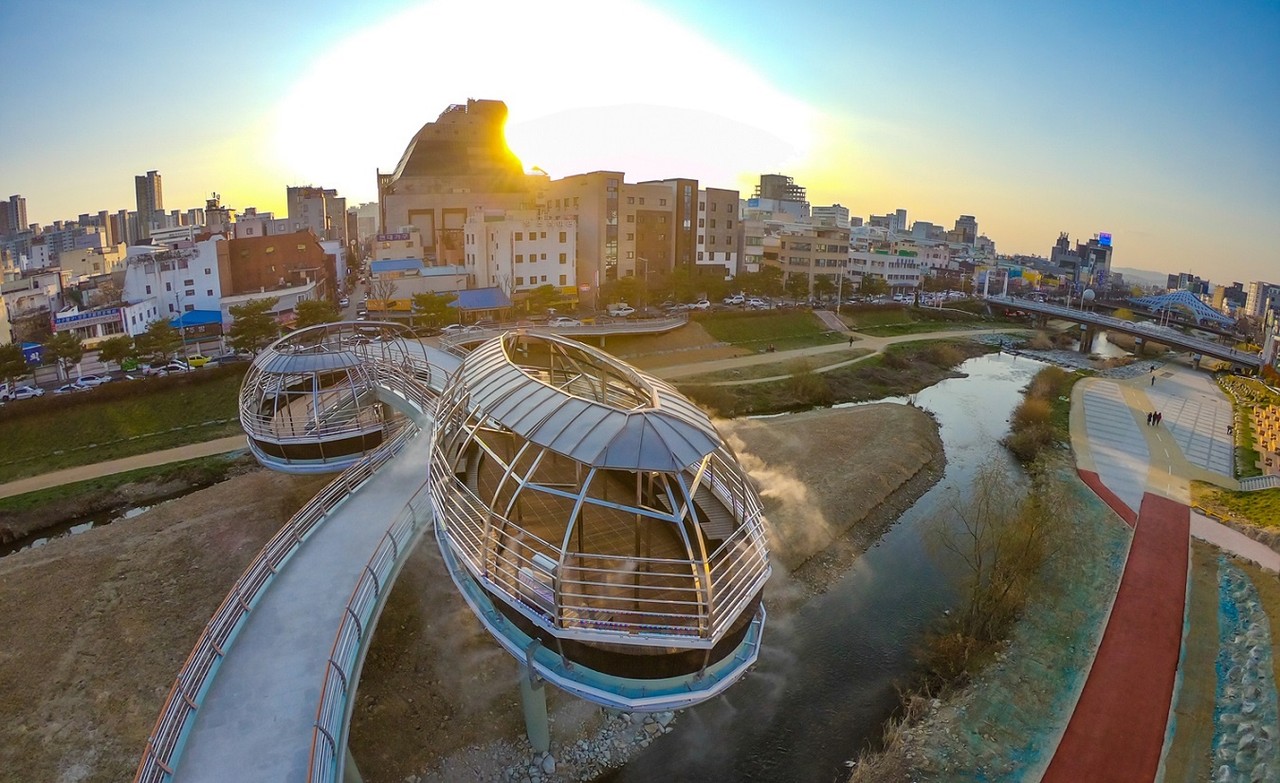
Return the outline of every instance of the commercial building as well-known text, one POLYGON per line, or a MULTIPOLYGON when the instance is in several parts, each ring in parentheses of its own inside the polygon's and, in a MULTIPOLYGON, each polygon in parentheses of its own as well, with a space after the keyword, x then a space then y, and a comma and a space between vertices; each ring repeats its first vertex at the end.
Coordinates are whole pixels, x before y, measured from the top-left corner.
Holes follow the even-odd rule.
POLYGON ((293 186, 287 188, 287 205, 288 225, 292 231, 310 229, 319 240, 340 240, 345 246, 348 238, 347 234, 346 219, 347 211, 345 198, 337 196, 337 190, 311 186, 293 186))
POLYGON ((564 301, 577 305, 578 297, 576 262, 577 224, 575 220, 544 218, 535 211, 503 212, 476 209, 465 225, 465 266, 471 288, 495 287, 501 289, 517 307, 534 290, 545 285, 554 286, 564 301))
POLYGON ((1256 318, 1262 318, 1270 310, 1280 307, 1280 284, 1275 284, 1262 281, 1251 281, 1247 287, 1244 311, 1246 315, 1256 318))

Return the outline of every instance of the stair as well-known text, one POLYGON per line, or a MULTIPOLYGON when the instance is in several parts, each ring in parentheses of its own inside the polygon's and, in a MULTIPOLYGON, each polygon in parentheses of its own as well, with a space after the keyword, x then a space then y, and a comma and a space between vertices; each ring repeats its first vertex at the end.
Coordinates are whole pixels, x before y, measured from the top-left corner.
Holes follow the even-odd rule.
POLYGON ((711 491, 706 485, 701 485, 695 493, 694 498, 698 513, 699 524, 706 539, 714 541, 723 541, 729 538, 737 528, 737 523, 731 510, 725 506, 711 491))

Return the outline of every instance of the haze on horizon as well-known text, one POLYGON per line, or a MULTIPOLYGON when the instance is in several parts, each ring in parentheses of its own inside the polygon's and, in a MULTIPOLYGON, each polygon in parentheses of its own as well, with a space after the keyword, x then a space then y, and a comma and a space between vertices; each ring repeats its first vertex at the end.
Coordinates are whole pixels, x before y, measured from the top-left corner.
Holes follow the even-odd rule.
POLYGON ((1221 284, 1278 277, 1276 258, 1258 238, 1280 212, 1280 149, 1271 138, 1280 121, 1280 6, 1258 0, 1227 5, 1177 3, 1139 8, 1092 1, 1048 9, 1013 3, 808 3, 549 0, 538 5, 502 0, 478 8, 461 0, 373 0, 359 4, 227 1, 214 17, 198 6, 164 9, 133 0, 109 8, 56 1, 0 8, 0 55, 7 78, 0 90, 11 120, 0 127, 0 193, 26 196, 30 221, 45 223, 103 209, 134 208, 133 176, 154 168, 163 174, 166 209, 197 207, 215 190, 231 206, 281 211, 287 184, 315 184, 338 189, 353 204, 376 199, 375 171, 393 169, 411 136, 446 107, 472 97, 504 100, 510 108, 508 139, 526 167, 538 166, 555 178, 597 169, 623 170, 629 181, 682 175, 749 193, 760 173, 787 173, 807 187, 814 204, 840 202, 861 216, 906 208, 911 218, 950 225, 959 214, 972 214, 1000 252, 1045 254, 1060 230, 1079 240, 1104 230, 1115 235, 1117 267, 1193 272, 1221 284))

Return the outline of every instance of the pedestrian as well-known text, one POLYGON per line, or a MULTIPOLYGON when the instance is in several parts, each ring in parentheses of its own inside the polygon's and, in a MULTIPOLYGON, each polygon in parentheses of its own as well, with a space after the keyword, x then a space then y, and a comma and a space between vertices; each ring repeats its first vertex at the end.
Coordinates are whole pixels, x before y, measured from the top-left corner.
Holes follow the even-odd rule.
POLYGON ((853 346, 855 340, 854 336, 850 335, 849 340, 849 347, 853 346))
POLYGON ((1155 380, 1154 375, 1152 375, 1150 383, 1151 386, 1155 386, 1154 385, 1155 380))
POLYGON ((1147 417, 1147 423, 1149 427, 1153 422, 1154 416, 1154 412, 1148 412, 1147 417))
POLYGON ((1155 412, 1155 422, 1158 427, 1162 423, 1162 412, 1155 412))

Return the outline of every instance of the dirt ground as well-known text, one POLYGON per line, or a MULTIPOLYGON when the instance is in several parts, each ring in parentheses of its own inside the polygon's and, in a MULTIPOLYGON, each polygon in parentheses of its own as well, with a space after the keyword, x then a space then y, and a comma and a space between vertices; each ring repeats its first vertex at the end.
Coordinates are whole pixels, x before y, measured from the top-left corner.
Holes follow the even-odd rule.
POLYGON ((294 512, 323 485, 324 479, 294 477, 258 470, 159 506, 133 519, 0 558, 0 604, 3 608, 3 640, 0 644, 0 762, 0 779, 16 781, 120 781, 132 778, 144 744, 174 678, 203 627, 251 558, 294 512))
MULTIPOLYGON (((322 487, 324 479, 291 477, 259 470, 166 503, 136 518, 0 559, 0 605, 5 606, 5 638, 0 655, 0 769, 3 780, 114 781, 129 779, 173 678, 202 627, 248 561, 299 505, 322 487)), ((433 541, 426 539, 407 563, 385 609, 363 672, 350 743, 365 780, 397 782, 419 775, 438 780, 481 779, 528 760, 513 660, 486 636, 445 575, 433 541)), ((859 523, 881 525, 896 513, 866 514, 881 499, 896 508, 926 490, 941 450, 932 420, 920 410, 894 405, 879 405, 766 420, 724 423, 725 431, 762 487, 784 569, 839 541, 850 556, 878 533, 860 534, 859 523), (848 476, 862 476, 858 497, 851 503, 846 492, 848 476)), ((548 688, 554 747, 561 753, 609 722, 603 711, 548 688)), ((558 775, 574 772, 563 760, 558 775)), ((626 757, 620 745, 614 763, 626 757)))

